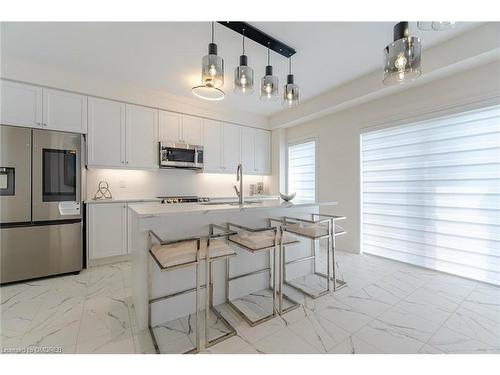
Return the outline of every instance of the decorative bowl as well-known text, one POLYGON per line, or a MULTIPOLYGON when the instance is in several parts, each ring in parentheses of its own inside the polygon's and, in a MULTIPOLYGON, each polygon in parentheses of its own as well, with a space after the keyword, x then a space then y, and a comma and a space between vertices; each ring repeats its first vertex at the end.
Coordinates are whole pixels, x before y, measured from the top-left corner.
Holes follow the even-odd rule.
POLYGON ((296 195, 295 191, 294 193, 293 193, 289 195, 288 195, 281 193, 280 194, 281 199, 282 199, 287 202, 292 200, 296 195))

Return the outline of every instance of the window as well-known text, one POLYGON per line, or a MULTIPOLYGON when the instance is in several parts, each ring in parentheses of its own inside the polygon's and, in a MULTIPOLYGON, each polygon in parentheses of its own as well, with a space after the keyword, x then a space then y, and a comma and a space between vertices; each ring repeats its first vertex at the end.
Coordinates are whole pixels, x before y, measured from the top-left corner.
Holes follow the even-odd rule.
POLYGON ((296 192, 296 200, 315 200, 316 196, 315 191, 315 181, 316 177, 315 168, 315 140, 301 143, 291 144, 288 147, 288 193, 291 194, 296 192))
POLYGON ((362 240, 364 252, 500 285, 500 106, 437 119, 365 133, 361 137, 362 158, 361 162, 362 180, 362 240))

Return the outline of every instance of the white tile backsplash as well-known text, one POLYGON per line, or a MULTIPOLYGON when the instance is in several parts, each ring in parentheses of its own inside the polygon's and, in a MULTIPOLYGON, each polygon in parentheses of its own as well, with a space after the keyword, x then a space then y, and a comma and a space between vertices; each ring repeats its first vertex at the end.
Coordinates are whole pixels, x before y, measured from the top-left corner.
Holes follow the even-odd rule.
MULTIPOLYGON (((228 174, 198 173, 194 171, 173 169, 153 171, 137 170, 99 169, 88 169, 87 174, 87 199, 91 199, 97 190, 98 182, 104 180, 108 182, 110 191, 115 199, 150 198, 159 196, 176 195, 193 195, 213 197, 236 197, 233 186, 238 184, 235 177, 236 173, 228 174)), ((264 181, 264 194, 269 194, 270 176, 257 176, 249 175, 244 177, 244 194, 249 195, 249 185, 264 181)))

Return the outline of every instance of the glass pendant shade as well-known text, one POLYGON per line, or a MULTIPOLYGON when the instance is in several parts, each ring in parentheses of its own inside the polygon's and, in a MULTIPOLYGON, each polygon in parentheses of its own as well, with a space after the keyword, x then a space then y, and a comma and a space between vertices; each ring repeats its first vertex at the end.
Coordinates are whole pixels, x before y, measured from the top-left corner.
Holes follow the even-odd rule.
POLYGON ((283 100, 283 106, 289 108, 297 106, 299 103, 299 86, 295 84, 294 83, 294 77, 291 73, 287 77, 287 83, 284 87, 283 100))
POLYGON ((223 58, 217 55, 217 45, 213 43, 209 43, 209 53, 203 57, 202 62, 202 84, 217 87, 222 87, 224 83, 224 62, 223 58))
POLYGON ((212 21, 212 41, 208 46, 208 54, 202 58, 202 81, 200 85, 192 87, 192 93, 197 97, 206 100, 214 101, 223 100, 226 94, 218 87, 222 87, 224 83, 224 62, 222 58, 217 55, 217 46, 214 42, 215 23, 212 21))
POLYGON ((247 55, 240 55, 240 65, 235 68, 234 79, 234 93, 242 95, 249 95, 253 93, 254 89, 254 74, 253 69, 247 66, 247 55))
POLYGON ((261 80, 261 88, 260 99, 266 101, 274 101, 278 99, 279 95, 279 84, 278 77, 274 76, 273 77, 272 66, 268 65, 266 68, 266 74, 261 80))
POLYGON ((418 78, 421 74, 421 42, 419 38, 408 36, 408 22, 403 22, 396 25, 394 29, 394 37, 395 41, 389 44, 384 50, 384 76, 383 83, 386 85, 392 85, 401 83, 418 78))

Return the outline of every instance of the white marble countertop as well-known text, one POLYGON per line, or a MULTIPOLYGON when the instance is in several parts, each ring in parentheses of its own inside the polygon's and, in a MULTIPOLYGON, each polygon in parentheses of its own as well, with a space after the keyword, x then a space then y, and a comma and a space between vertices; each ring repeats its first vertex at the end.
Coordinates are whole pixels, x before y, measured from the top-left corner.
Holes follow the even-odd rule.
MULTIPOLYGON (((279 208, 308 207, 337 205, 337 202, 294 201, 292 202, 284 202, 277 199, 271 200, 262 200, 257 203, 240 205, 228 204, 207 205, 195 203, 173 204, 162 204, 158 202, 135 204, 130 204, 129 208, 137 214, 142 217, 167 216, 172 215, 197 213, 208 214, 214 212, 233 212, 264 209, 279 208)), ((251 202, 252 198, 246 198, 251 202)))

